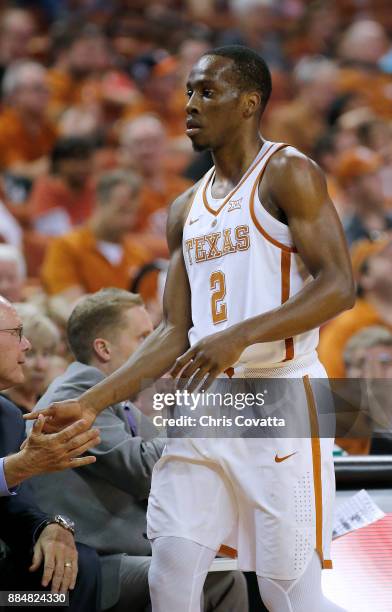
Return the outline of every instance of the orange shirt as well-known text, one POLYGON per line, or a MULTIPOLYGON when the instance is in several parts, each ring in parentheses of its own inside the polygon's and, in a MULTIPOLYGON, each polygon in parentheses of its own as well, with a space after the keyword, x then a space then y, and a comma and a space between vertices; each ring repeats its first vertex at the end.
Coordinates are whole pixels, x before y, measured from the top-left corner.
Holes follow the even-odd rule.
MULTIPOLYGON (((376 72, 354 67, 345 67, 340 70, 338 85, 341 93, 353 93, 360 97, 363 106, 367 106, 373 110, 376 114, 385 119, 392 119, 391 96, 390 92, 392 85, 391 74, 376 72)), ((359 107, 359 101, 355 104, 359 107)))
POLYGON ((38 178, 34 183, 29 202, 32 217, 36 218, 45 213, 54 209, 64 209, 68 214, 72 225, 79 225, 88 220, 93 210, 95 202, 95 187, 91 181, 87 182, 81 191, 72 191, 63 180, 57 176, 47 175, 38 178))
MULTIPOLYGON (((319 358, 325 367, 330 378, 345 378, 345 368, 343 358, 345 347, 351 337, 362 329, 374 325, 381 325, 385 324, 371 304, 360 298, 358 298, 353 309, 343 313, 333 320, 322 329, 320 337, 320 341, 318 349, 319 358)), ((370 443, 370 437, 366 438, 360 437, 352 437, 348 436, 344 438, 337 438, 336 443, 347 452, 351 454, 365 455, 369 453, 370 443)))
POLYGON ((11 108, 6 108, 0 115, 0 169, 8 169, 16 162, 31 162, 49 154, 56 140, 57 136, 55 127, 48 121, 43 121, 37 130, 31 130, 28 125, 17 111, 11 108))
POLYGON ((330 378, 345 378, 345 370, 343 358, 344 349, 349 339, 357 332, 366 327, 374 325, 385 325, 385 323, 380 317, 372 305, 365 301, 364 299, 358 298, 354 307, 350 310, 343 313, 330 322, 322 329, 318 351, 319 357, 327 371, 330 378))
POLYGON ((115 287, 125 289, 129 289, 132 280, 138 268, 151 259, 148 252, 137 242, 131 238, 125 238, 122 244, 124 251, 122 259, 118 265, 113 265, 98 250, 96 239, 89 226, 85 225, 65 235, 55 239, 49 245, 41 271, 42 281, 45 289, 50 295, 54 295, 74 286, 83 286, 87 293, 93 293, 105 287, 115 287))
POLYGON ((157 190, 144 181, 140 196, 140 205, 138 211, 138 215, 135 227, 137 231, 144 231, 149 229, 149 222, 152 214, 158 210, 167 208, 179 195, 190 187, 193 183, 187 179, 176 175, 166 174, 164 178, 165 183, 162 190, 157 190))
POLYGON ((78 82, 66 71, 57 68, 53 68, 48 71, 48 83, 50 91, 50 97, 49 108, 50 116, 57 119, 62 112, 67 108, 81 102, 83 82, 78 82))

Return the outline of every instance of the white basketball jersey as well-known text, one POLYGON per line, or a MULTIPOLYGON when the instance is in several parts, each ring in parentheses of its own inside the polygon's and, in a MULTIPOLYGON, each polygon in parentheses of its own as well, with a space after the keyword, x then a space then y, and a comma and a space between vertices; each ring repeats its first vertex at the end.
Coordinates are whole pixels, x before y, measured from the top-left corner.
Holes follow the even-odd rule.
MULTIPOLYGON (((218 199, 212 198, 211 189, 215 175, 214 168, 210 169, 203 178, 193 200, 183 231, 183 253, 191 290, 192 326, 189 332, 189 341, 191 346, 204 337, 223 330, 235 324, 277 308, 298 292, 311 278, 294 246, 289 228, 268 213, 259 200, 258 187, 267 163, 273 154, 286 145, 267 141, 238 184, 226 198, 218 199)), ((253 368, 269 366, 303 356, 316 350, 318 342, 318 328, 300 335, 275 342, 258 343, 245 348, 234 368, 253 368)))

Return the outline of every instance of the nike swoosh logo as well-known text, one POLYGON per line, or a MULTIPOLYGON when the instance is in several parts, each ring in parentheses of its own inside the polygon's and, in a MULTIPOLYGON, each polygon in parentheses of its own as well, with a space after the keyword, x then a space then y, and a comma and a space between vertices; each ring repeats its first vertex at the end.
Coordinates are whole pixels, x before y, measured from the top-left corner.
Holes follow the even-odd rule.
POLYGON ((278 455, 275 455, 275 462, 278 463, 282 462, 286 460, 292 456, 298 453, 297 452, 297 451, 295 452, 283 457, 278 457, 278 455))
POLYGON ((191 225, 196 222, 201 218, 199 217, 195 219, 192 219, 189 221, 189 225, 191 225))

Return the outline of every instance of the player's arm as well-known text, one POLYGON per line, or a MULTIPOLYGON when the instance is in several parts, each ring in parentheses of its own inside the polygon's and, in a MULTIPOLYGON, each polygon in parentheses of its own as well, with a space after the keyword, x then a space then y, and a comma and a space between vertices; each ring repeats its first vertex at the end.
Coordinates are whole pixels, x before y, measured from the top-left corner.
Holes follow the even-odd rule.
POLYGON ((291 147, 282 151, 272 158, 260 189, 261 200, 269 197, 272 203, 285 214, 296 249, 312 278, 300 291, 281 306, 265 314, 246 321, 242 329, 245 335, 247 345, 257 342, 267 342, 287 338, 318 327, 341 312, 352 307, 355 300, 355 295, 351 264, 342 226, 328 193, 325 178, 317 164, 291 147))
POLYGON ((207 386, 214 377, 237 361, 243 350, 254 343, 269 342, 288 338, 318 327, 344 310, 352 307, 355 297, 351 266, 342 227, 327 191, 325 179, 318 165, 291 147, 276 154, 268 164, 260 189, 260 199, 283 212, 287 220, 297 250, 312 278, 298 293, 276 309, 246 320, 199 342, 178 359, 172 373, 175 377, 186 366, 182 374, 185 378, 197 373, 191 386, 190 391, 208 374, 207 386))
POLYGON ((46 430, 60 429, 71 421, 82 417, 90 422, 94 421, 97 415, 106 407, 129 398, 138 393, 143 380, 155 380, 169 370, 176 358, 188 348, 188 331, 191 325, 190 298, 190 290, 182 252, 182 239, 183 227, 193 194, 193 187, 176 200, 171 207, 168 220, 167 233, 168 244, 171 255, 169 270, 166 282, 163 303, 163 319, 161 323, 124 365, 106 379, 83 394, 78 399, 55 403, 47 409, 31 413, 26 418, 36 418, 40 412, 52 418, 46 430))

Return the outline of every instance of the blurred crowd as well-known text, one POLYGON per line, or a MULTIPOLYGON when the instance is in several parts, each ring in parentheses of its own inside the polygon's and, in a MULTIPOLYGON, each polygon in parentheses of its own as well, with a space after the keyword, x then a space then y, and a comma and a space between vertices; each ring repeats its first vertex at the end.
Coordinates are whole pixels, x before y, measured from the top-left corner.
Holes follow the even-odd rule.
MULTIPOLYGON (((169 204, 212 165, 209 153, 195 154, 185 136, 185 82, 191 67, 207 49, 224 44, 244 44, 258 51, 267 61, 273 76, 273 94, 262 121, 261 132, 266 139, 288 142, 313 158, 325 172, 330 193, 344 227, 351 252, 358 294, 356 306, 325 326, 321 333, 320 356, 331 377, 351 376, 347 344, 366 328, 392 331, 392 50, 391 39, 392 17, 388 0, 162 0, 156 2, 149 0, 40 0, 0 3, 0 294, 14 303, 22 303, 19 311, 34 339, 29 359, 33 372, 24 387, 14 392, 14 402, 29 411, 54 377, 64 371, 71 359, 64 332, 72 309, 83 296, 109 286, 141 294, 154 326, 160 321, 162 297, 168 254, 164 228, 169 204)), ((368 374, 370 351, 364 350, 359 377, 368 374)), ((391 351, 382 350, 383 374, 391 351)), ((369 444, 356 447, 355 452, 369 452, 369 444)))

